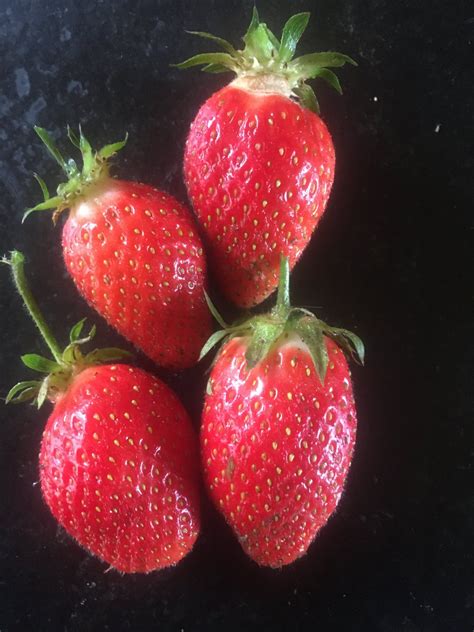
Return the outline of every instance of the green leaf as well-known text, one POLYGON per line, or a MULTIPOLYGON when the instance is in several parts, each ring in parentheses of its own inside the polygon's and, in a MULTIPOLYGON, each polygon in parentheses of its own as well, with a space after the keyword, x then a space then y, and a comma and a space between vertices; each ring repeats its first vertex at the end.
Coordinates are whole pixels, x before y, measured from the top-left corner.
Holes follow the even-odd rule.
POLYGON ((87 365, 92 365, 100 363, 105 363, 118 360, 130 358, 134 355, 127 351, 117 348, 106 348, 102 349, 96 349, 89 353, 85 357, 85 361, 87 365))
POLYGON ((322 52, 320 53, 313 53, 299 57, 292 61, 289 65, 292 70, 303 79, 313 78, 317 77, 321 68, 336 67, 342 67, 347 63, 357 66, 356 62, 346 55, 335 52, 322 52))
POLYGON ((279 51, 279 57, 282 62, 287 62, 291 60, 295 53, 297 45, 308 24, 310 13, 306 12, 307 13, 300 13, 293 16, 288 20, 283 29, 279 51))
POLYGON ((110 157, 122 149, 127 144, 128 138, 128 131, 123 140, 105 146, 98 152, 98 156, 102 159, 106 159, 110 157))
POLYGON ((22 361, 28 368, 36 371, 46 373, 52 373, 60 368, 58 363, 37 354, 27 354, 20 357, 22 361))
POLYGON ((43 128, 34 125, 34 130, 45 145, 49 152, 65 172, 68 173, 68 168, 64 159, 62 155, 56 145, 53 139, 47 131, 43 128))
POLYGON ((228 326, 220 314, 210 298, 206 291, 204 290, 205 299, 208 307, 212 315, 218 323, 222 328, 226 329, 229 327, 228 326))
POLYGON ((6 397, 5 402, 7 404, 11 402, 15 403, 16 402, 26 401, 28 399, 34 396, 38 389, 40 382, 36 380, 32 380, 28 381, 23 381, 18 383, 11 388, 6 397))
POLYGON ((173 64, 173 66, 182 69, 188 68, 201 65, 218 64, 230 69, 231 70, 235 70, 237 66, 235 61, 232 56, 226 53, 201 53, 203 54, 198 54, 178 64, 173 64))
POLYGON ((185 31, 189 34, 198 36, 202 38, 208 39, 213 41, 230 54, 230 55, 235 56, 238 54, 234 47, 227 41, 222 38, 218 37, 206 32, 196 31, 185 31))
POLYGON ((328 363, 328 354, 322 330, 318 321, 314 318, 303 318, 298 322, 296 330, 309 349, 317 372, 320 378, 322 384, 324 384, 328 363))
POLYGON ((307 108, 309 110, 319 114, 320 110, 319 103, 313 90, 310 86, 306 84, 302 84, 293 90, 293 91, 299 99, 303 107, 307 108))
POLYGON ((199 357, 198 362, 207 355, 211 349, 227 336, 230 334, 227 330, 223 329, 215 332, 210 336, 202 348, 199 357))
POLYGON ((328 69, 322 67, 316 76, 316 78, 320 78, 327 82, 330 86, 334 88, 342 96, 342 88, 338 78, 335 73, 328 69))
POLYGON ((33 175, 34 177, 37 181, 41 188, 43 196, 44 201, 46 202, 50 197, 49 191, 45 182, 44 181, 38 174, 34 173, 33 175))
POLYGON ((87 319, 83 318, 71 328, 69 338, 71 343, 73 343, 77 341, 78 340, 83 329, 84 323, 85 323, 87 319))

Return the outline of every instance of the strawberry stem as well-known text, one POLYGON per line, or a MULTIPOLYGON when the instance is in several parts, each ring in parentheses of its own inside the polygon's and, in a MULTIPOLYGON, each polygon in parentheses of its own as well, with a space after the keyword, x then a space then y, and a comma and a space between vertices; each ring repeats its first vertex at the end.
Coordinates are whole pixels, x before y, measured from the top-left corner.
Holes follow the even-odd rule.
POLYGON ((286 318, 290 309, 289 281, 290 271, 288 258, 282 256, 280 263, 280 274, 275 313, 285 318, 286 318))
POLYGON ((32 319, 36 325, 57 363, 62 363, 62 351, 57 341, 46 322, 32 294, 24 272, 24 255, 18 251, 12 251, 10 255, 10 259, 4 258, 3 261, 11 266, 13 278, 16 288, 22 299, 32 319))

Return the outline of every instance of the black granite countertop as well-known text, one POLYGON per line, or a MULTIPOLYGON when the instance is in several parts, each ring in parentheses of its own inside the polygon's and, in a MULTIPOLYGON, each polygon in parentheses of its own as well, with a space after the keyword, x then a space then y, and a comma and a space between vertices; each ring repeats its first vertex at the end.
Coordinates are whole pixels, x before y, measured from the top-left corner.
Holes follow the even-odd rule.
MULTIPOLYGON (((294 303, 320 307, 328 321, 355 329, 367 343, 367 367, 353 369, 360 427, 355 458, 340 508, 303 559, 281 571, 262 570, 246 558, 224 522, 205 500, 203 531, 193 553, 175 568, 148 576, 121 577, 82 550, 59 529, 42 500, 38 482, 38 448, 48 411, 25 406, 0 409, 0 631, 158 630, 162 631, 255 630, 382 632, 468 632, 474 630, 473 549, 472 311, 467 307, 472 291, 472 204, 473 134, 472 47, 474 13, 468 1, 416 0, 292 0, 261 0, 258 4, 262 17, 278 30, 290 13, 309 9, 313 15, 301 51, 337 49, 356 57, 360 67, 341 70, 344 97, 321 86, 319 94, 324 119, 333 134, 338 159, 335 186, 326 215, 293 275, 294 303)), ((37 295, 54 328, 63 333, 84 314, 97 322, 102 343, 124 344, 85 304, 66 274, 61 258, 60 231, 45 217, 33 217, 22 227, 21 212, 39 199, 34 170, 53 184, 58 174, 31 128, 36 123, 58 135, 79 121, 97 145, 130 134, 129 144, 115 163, 117 174, 161 186, 185 201, 181 172, 181 158, 187 129, 199 106, 227 78, 175 70, 169 65, 205 48, 183 32, 187 29, 212 31, 235 41, 249 21, 253 0, 63 0, 0 1, 0 253, 16 248, 26 251, 37 295)), ((4 269, 0 271, 2 334, 0 393, 26 375, 18 355, 42 348, 4 269)), ((204 378, 198 368, 176 376, 157 371, 179 392, 198 425, 204 378)), ((140 355, 140 366, 153 367, 140 355)))

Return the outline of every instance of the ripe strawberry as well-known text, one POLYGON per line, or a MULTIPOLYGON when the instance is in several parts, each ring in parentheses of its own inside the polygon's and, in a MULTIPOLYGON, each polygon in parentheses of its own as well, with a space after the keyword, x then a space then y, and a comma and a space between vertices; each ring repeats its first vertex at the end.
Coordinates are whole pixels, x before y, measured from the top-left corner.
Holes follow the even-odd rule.
POLYGON ((121 148, 126 141, 107 146, 95 154, 83 135, 78 139, 69 131, 70 138, 81 149, 84 165, 81 173, 74 162, 64 160, 45 130, 34 128, 68 176, 68 182, 59 186, 57 196, 50 198, 42 180, 40 180, 46 200, 31 210, 56 209, 55 216, 67 207, 71 210, 63 229, 62 243, 65 263, 79 290, 86 299, 109 323, 156 362, 164 367, 178 369, 189 367, 197 361, 199 351, 210 332, 210 319, 204 297, 206 266, 201 242, 189 211, 170 195, 147 185, 109 178, 106 159, 121 148))
POLYGON ((95 331, 80 340, 83 320, 72 329, 70 343, 62 354, 34 304, 30 302, 23 275, 23 259, 21 253, 12 253, 11 265, 16 279, 21 278, 18 287, 52 350, 55 362, 30 353, 22 358, 28 367, 49 373, 44 380, 23 382, 12 388, 6 402, 35 398, 39 406, 48 397, 55 405, 47 422, 40 451, 40 477, 43 496, 52 513, 65 530, 90 552, 120 571, 128 573, 148 572, 175 564, 191 550, 199 532, 200 519, 199 500, 199 462, 197 442, 189 417, 176 396, 165 384, 145 371, 123 364, 97 366, 97 362, 116 359, 125 354, 116 349, 97 350, 83 356, 79 347, 91 339, 95 331))
POLYGON ((305 553, 318 532, 326 523, 339 502, 352 457, 356 433, 356 413, 349 369, 340 345, 363 360, 363 345, 355 335, 345 330, 330 327, 305 310, 290 308, 287 294, 288 264, 286 260, 283 267, 282 287, 276 308, 269 314, 255 317, 246 323, 215 334, 202 351, 206 352, 220 338, 228 334, 230 338, 223 346, 210 376, 202 420, 201 447, 205 478, 211 497, 234 531, 247 554, 260 565, 279 567, 290 563, 305 553))
POLYGON ((313 91, 305 82, 308 78, 322 78, 341 93, 339 80, 329 68, 355 62, 345 55, 333 52, 308 54, 292 60, 298 41, 307 25, 309 13, 293 15, 284 27, 280 43, 259 19, 256 9, 245 39, 245 49, 237 52, 228 42, 205 33, 195 34, 215 40, 227 52, 196 55, 177 66, 184 68, 203 64, 206 72, 234 71, 238 78, 215 94, 202 106, 192 124, 186 146, 184 162, 184 173, 190 199, 207 237, 209 253, 221 291, 232 301, 241 307, 250 307, 263 301, 277 286, 280 254, 288 257, 292 268, 301 255, 325 209, 334 179, 335 153, 330 134, 318 114, 319 106, 313 91))

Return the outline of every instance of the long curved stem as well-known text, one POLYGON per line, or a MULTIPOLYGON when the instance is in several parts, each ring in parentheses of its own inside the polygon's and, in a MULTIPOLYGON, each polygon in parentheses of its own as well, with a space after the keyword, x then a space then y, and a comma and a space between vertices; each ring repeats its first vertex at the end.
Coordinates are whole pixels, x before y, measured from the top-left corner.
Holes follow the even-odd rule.
POLYGON ((24 255, 18 251, 12 251, 10 259, 3 261, 11 266, 15 285, 31 317, 38 328, 44 340, 48 346, 55 360, 59 363, 62 361, 62 356, 61 349, 57 341, 43 317, 37 303, 32 294, 24 272, 24 255))

